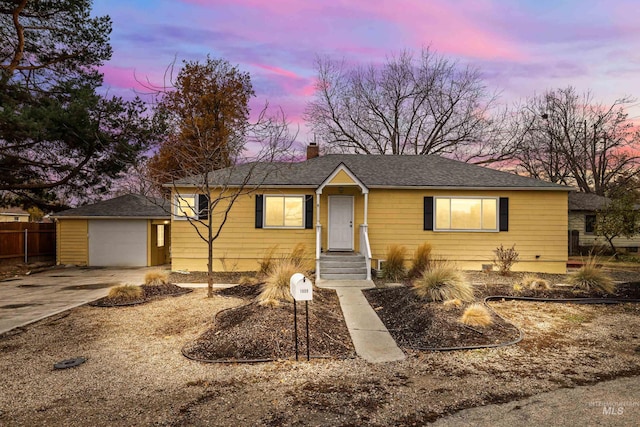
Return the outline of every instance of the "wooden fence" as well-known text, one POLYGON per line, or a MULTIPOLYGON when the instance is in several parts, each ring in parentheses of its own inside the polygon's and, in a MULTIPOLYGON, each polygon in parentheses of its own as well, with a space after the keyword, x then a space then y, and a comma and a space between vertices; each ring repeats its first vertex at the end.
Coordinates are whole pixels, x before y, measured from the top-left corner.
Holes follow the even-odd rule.
POLYGON ((30 258, 43 257, 55 257, 56 245, 56 239, 55 224, 51 223, 25 223, 14 222, 10 223, 0 223, 0 260, 16 259, 25 262, 29 262, 30 258))

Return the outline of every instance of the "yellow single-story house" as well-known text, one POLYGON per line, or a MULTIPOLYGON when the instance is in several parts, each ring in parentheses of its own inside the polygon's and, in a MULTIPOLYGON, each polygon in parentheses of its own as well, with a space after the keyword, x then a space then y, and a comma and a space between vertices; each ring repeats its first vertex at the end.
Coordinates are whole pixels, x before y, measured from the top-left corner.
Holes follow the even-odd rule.
MULTIPOLYGON (((310 147, 305 161, 294 163, 247 164, 209 174, 209 182, 214 200, 223 183, 230 191, 241 186, 249 190, 235 201, 219 236, 214 242, 214 270, 248 271, 257 269, 259 260, 276 245, 276 254, 287 254, 296 244, 303 243, 308 250, 309 258, 315 261, 317 278, 365 278, 384 261, 388 247, 393 244, 405 245, 409 255, 423 242, 431 243, 434 256, 455 262, 459 268, 479 270, 493 261, 495 249, 502 244, 507 247, 514 245, 521 258, 512 270, 538 272, 565 273, 567 260, 567 195, 571 188, 436 156, 331 155, 317 156, 317 147, 310 147)), ((171 183, 173 206, 171 245, 173 270, 205 271, 207 267, 207 246, 185 217, 197 215, 208 201, 198 190, 200 177, 191 177, 171 183)), ((214 211, 214 221, 220 220, 214 211)))
POLYGON ((57 264, 88 266, 112 266, 125 267, 162 265, 170 262, 170 210, 166 202, 149 199, 140 195, 128 194, 108 200, 60 212, 51 216, 56 221, 57 247, 57 264))

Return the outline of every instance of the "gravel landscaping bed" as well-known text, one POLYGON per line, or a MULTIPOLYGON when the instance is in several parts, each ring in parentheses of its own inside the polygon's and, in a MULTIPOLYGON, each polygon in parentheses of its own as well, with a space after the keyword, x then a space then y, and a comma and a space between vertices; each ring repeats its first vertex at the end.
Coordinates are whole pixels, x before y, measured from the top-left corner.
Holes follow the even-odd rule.
MULTIPOLYGON (((186 356, 194 359, 216 362, 269 361, 293 358, 295 354, 294 323, 294 303, 282 303, 277 307, 264 307, 253 301, 260 290, 260 285, 241 285, 218 291, 218 295, 236 295, 248 301, 245 305, 220 312, 215 317, 214 325, 195 340, 184 347, 183 352, 186 356)), ((336 358, 355 357, 354 348, 343 318, 335 291, 324 289, 314 288, 313 300, 308 304, 310 337, 309 354, 313 357, 336 358)), ((297 304, 298 338, 298 349, 300 357, 306 357, 307 349, 305 327, 305 304, 301 302, 297 304)))
MULTIPOLYGON (((262 425, 269 426, 334 425, 418 426, 465 408, 510 401, 555 389, 590 384, 617 377, 640 375, 640 304, 583 306, 512 301, 489 303, 499 314, 523 330, 526 336, 520 344, 503 348, 450 352, 426 352, 407 350, 406 361, 384 364, 369 364, 360 359, 331 360, 319 359, 308 362, 281 361, 263 364, 208 364, 191 361, 183 356, 180 349, 206 332, 215 327, 214 316, 221 311, 248 304, 246 299, 217 294, 208 299, 204 288, 179 297, 154 300, 147 304, 106 310, 97 307, 83 306, 0 336, 0 425, 24 426, 43 425, 262 425), (86 357, 86 363, 72 369, 54 370, 53 363, 75 357, 86 357)), ((621 425, 632 425, 637 419, 631 412, 615 420, 621 425)), ((637 399, 639 390, 628 391, 637 399)))
POLYGON ((188 293, 192 292, 192 289, 182 287, 169 283, 165 284, 153 285, 141 284, 142 294, 140 298, 135 299, 107 296, 90 303, 90 305, 101 307, 113 307, 137 305, 148 302, 154 299, 179 296, 188 293))

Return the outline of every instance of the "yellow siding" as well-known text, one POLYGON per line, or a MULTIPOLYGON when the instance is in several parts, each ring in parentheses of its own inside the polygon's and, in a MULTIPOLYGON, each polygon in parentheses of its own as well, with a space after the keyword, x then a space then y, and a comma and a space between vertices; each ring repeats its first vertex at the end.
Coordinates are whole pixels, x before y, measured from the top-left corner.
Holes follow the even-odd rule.
MULTIPOLYGON (((431 242, 434 256, 455 261, 460 268, 479 270, 483 264, 492 264, 493 250, 501 244, 509 248, 514 242, 522 260, 513 267, 514 271, 561 272, 566 271, 568 218, 567 213, 567 193, 556 191, 460 191, 391 190, 372 189, 369 194, 368 225, 373 260, 384 259, 387 247, 392 244, 403 244, 410 255, 421 242, 431 242), (509 232, 436 232, 423 230, 423 198, 427 196, 484 196, 509 198, 509 232)), ((257 270, 258 262, 271 247, 277 245, 276 256, 289 253, 298 242, 306 246, 309 258, 313 260, 315 248, 315 229, 255 229, 255 194, 242 196, 237 200, 219 237, 214 243, 214 269, 232 271, 257 270)), ((204 271, 207 267, 207 245, 198 236, 189 222, 182 220, 172 220, 171 246, 173 270, 204 271)), ((352 195, 354 199, 354 250, 359 251, 359 225, 364 222, 364 197, 357 187, 326 186, 321 197, 322 248, 327 248, 327 228, 328 198, 332 195, 352 195)), ((288 189, 284 190, 260 189, 259 194, 314 194, 312 189, 288 189)), ((317 219, 314 208, 314 225, 317 219)))
MULTIPOLYGON (((294 246, 298 243, 304 243, 310 261, 315 257, 315 229, 255 229, 255 194, 240 196, 236 201, 218 239, 214 240, 214 271, 254 271, 259 267, 258 262, 271 247, 277 245, 276 256, 290 253, 294 246)), ((171 257, 173 270, 206 271, 207 267, 207 243, 199 237, 193 227, 188 221, 172 219, 171 228, 171 257)), ((259 194, 312 195, 314 190, 284 190, 260 189, 259 194)), ((199 230, 206 236, 206 227, 201 226, 199 230)), ((215 220, 219 223, 221 218, 215 215, 215 220)), ((181 193, 186 194, 189 190, 183 189, 181 193)))
POLYGON ((336 175, 328 184, 329 185, 337 185, 341 184, 348 185, 357 185, 353 180, 344 170, 340 170, 336 175))
POLYGON ((501 244, 508 248, 515 244, 521 261, 514 266, 513 271, 565 272, 567 257, 567 193, 555 191, 499 191, 495 192, 473 191, 378 190, 374 189, 369 194, 369 235, 373 259, 384 259, 387 247, 393 243, 405 245, 410 255, 421 242, 430 242, 433 248, 433 255, 455 261, 460 268, 478 270, 485 264, 490 264, 493 259, 493 250, 501 244), (509 232, 439 232, 423 230, 423 200, 424 196, 484 196, 509 198, 509 232))
POLYGON ((57 264, 88 265, 88 221, 83 219, 59 219, 57 227, 57 264))

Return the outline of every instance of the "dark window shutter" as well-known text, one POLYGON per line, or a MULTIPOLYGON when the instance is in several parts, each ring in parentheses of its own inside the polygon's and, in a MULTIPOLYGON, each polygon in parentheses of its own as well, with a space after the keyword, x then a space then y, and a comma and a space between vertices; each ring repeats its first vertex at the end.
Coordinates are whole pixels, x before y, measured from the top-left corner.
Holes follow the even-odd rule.
POLYGON ((314 198, 312 195, 309 195, 305 196, 305 229, 311 229, 313 228, 313 224, 314 198))
POLYGON ((262 195, 256 195, 255 200, 256 200, 255 211, 255 228, 263 228, 263 200, 264 196, 262 195))
POLYGON ((424 230, 433 230, 434 201, 434 197, 424 197, 424 230))
POLYGON ((205 220, 203 219, 208 219, 209 209, 209 201, 206 195, 198 195, 198 219, 205 220))
POLYGON ((501 197, 499 200, 499 231, 509 231, 509 202, 508 198, 501 197))

